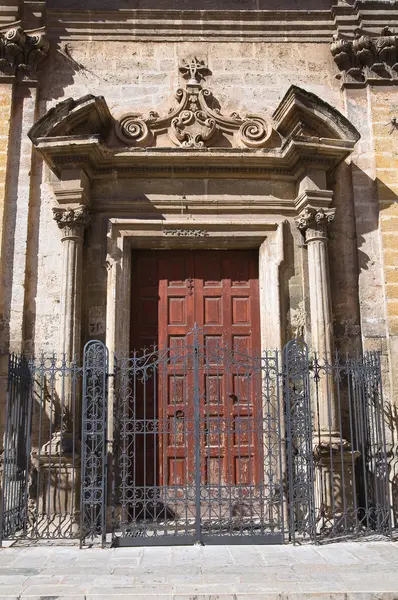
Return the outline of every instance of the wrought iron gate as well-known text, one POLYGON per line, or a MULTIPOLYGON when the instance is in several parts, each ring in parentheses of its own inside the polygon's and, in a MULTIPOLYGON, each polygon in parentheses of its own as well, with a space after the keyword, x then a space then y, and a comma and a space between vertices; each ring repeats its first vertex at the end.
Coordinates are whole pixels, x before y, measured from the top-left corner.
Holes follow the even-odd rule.
POLYGON ((254 358, 215 343, 211 335, 203 340, 197 328, 171 348, 137 355, 118 364, 117 374, 114 423, 114 461, 113 536, 117 545, 219 543, 247 543, 251 537, 256 543, 281 543, 284 537, 285 519, 283 504, 283 419, 280 414, 281 396, 279 356, 277 352, 254 358))
POLYGON ((1 517, 1 540, 79 538, 82 544, 90 542, 136 545, 209 543, 279 543, 305 539, 315 542, 359 537, 364 534, 391 535, 392 523, 388 460, 393 448, 388 432, 381 383, 380 355, 371 352, 353 359, 334 357, 332 361, 309 354, 306 345, 294 339, 282 350, 249 357, 235 348, 228 348, 195 328, 188 336, 175 339, 171 348, 148 350, 109 365, 107 347, 94 340, 85 346, 83 366, 52 355, 29 360, 12 355, 9 361, 6 426, 4 441, 1 517))

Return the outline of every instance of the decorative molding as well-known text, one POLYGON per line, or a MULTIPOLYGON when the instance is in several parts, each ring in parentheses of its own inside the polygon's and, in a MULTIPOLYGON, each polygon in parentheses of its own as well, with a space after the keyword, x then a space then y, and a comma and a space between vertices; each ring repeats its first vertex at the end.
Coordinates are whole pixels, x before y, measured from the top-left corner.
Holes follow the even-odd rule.
POLYGON ((77 237, 79 238, 83 236, 84 229, 90 224, 90 214, 88 208, 82 205, 75 208, 70 208, 66 209, 57 207, 53 209, 53 216, 59 227, 63 232, 63 239, 70 237, 77 237))
POLYGON ((197 10, 171 10, 163 9, 158 11, 149 9, 97 10, 93 11, 76 9, 64 10, 47 8, 47 25, 51 39, 58 41, 106 40, 113 41, 148 41, 229 42, 233 39, 245 42, 308 42, 329 43, 334 32, 339 32, 344 36, 353 37, 355 30, 359 28, 371 34, 376 34, 387 22, 392 27, 398 27, 398 18, 396 4, 380 0, 371 1, 356 0, 353 5, 338 4, 327 10, 197 10))
POLYGON ((228 117, 212 104, 210 91, 203 89, 199 83, 189 80, 185 88, 177 91, 178 106, 162 119, 153 111, 146 120, 132 113, 120 119, 115 125, 104 98, 88 95, 78 100, 68 99, 51 108, 29 131, 29 136, 53 172, 60 178, 63 171, 76 168, 85 172, 89 178, 141 176, 147 173, 156 176, 170 176, 189 177, 194 174, 212 177, 232 176, 239 177, 246 176, 296 180, 303 168, 320 167, 327 172, 349 155, 360 136, 354 126, 337 110, 313 94, 295 86, 291 86, 271 118, 255 115, 242 119, 235 113, 228 117))
POLYGON ((21 26, 15 26, 0 34, 0 73, 7 76, 17 76, 23 79, 36 79, 38 67, 47 56, 49 51, 50 46, 43 28, 36 31, 25 32, 21 26))
POLYGON ((375 38, 357 31, 353 40, 342 38, 338 34, 334 35, 331 47, 331 52, 335 62, 341 72, 336 76, 341 79, 344 87, 355 87, 378 83, 398 83, 398 37, 388 27, 384 27, 379 37, 375 38))
POLYGON ((167 116, 161 117, 154 111, 150 112, 148 117, 144 118, 138 113, 125 114, 116 124, 115 130, 116 136, 124 145, 149 147, 157 145, 157 138, 161 133, 166 133, 173 144, 185 148, 200 149, 220 145, 217 139, 217 132, 228 138, 234 147, 263 148, 269 145, 273 131, 272 122, 264 116, 250 115, 242 119, 237 113, 233 113, 229 116, 222 115, 220 109, 213 107, 214 101, 210 90, 202 88, 200 81, 208 70, 204 61, 200 61, 195 57, 185 61, 184 65, 180 68, 189 78, 185 89, 178 89, 175 96, 178 102, 176 109, 171 108, 167 116))
POLYGON ((162 231, 163 235, 167 236, 186 237, 196 237, 194 238, 203 237, 209 237, 209 232, 205 229, 189 229, 177 228, 175 229, 163 229, 162 231))
POLYGON ((307 207, 295 221, 298 228, 305 236, 306 243, 319 239, 327 239, 327 232, 328 226, 334 219, 335 213, 335 209, 327 209, 329 210, 311 208, 307 207))

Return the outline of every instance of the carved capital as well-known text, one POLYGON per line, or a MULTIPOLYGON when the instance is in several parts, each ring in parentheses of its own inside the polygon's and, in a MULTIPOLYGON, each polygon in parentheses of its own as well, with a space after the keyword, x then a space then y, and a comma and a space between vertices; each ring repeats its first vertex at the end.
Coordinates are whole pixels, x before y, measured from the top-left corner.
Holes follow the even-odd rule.
POLYGON ((305 234, 305 239, 307 243, 318 239, 327 239, 327 229, 329 224, 333 221, 335 213, 335 209, 323 210, 325 209, 318 209, 307 207, 300 215, 296 222, 297 227, 305 234))
POLYGON ((83 205, 74 209, 70 208, 68 209, 58 208, 60 207, 53 208, 54 219, 63 233, 63 239, 72 237, 83 238, 84 229, 89 226, 90 218, 89 210, 83 205))
POLYGON ((387 81, 393 80, 398 78, 398 36, 387 27, 384 26, 379 37, 372 37, 357 30, 353 40, 342 38, 337 34, 333 36, 333 41, 331 45, 331 52, 335 62, 341 72, 337 77, 342 78, 344 84, 363 82, 365 85, 369 80, 382 79, 387 81))
POLYGON ((10 76, 14 76, 18 75, 24 79, 36 79, 37 75, 37 70, 40 64, 48 55, 50 45, 46 38, 44 31, 40 30, 28 34, 19 26, 10 29, 4 33, 0 33, 0 73, 10 76))

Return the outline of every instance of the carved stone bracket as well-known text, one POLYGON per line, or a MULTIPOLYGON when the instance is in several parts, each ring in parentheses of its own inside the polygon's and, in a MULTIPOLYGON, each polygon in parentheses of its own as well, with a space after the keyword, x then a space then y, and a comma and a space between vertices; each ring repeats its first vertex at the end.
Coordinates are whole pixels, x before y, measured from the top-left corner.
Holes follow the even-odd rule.
POLYGON ((37 76, 37 70, 41 62, 47 57, 50 46, 42 29, 32 32, 26 33, 20 26, 16 26, 0 34, 0 73, 10 76, 18 76, 24 79, 35 79, 37 76))
POLYGON ((375 80, 398 80, 398 36, 387 27, 383 27, 379 38, 373 38, 360 32, 356 33, 353 40, 344 39, 334 34, 331 50, 334 60, 341 72, 337 77, 342 78, 343 85, 374 83, 375 80))
POLYGON ((327 238, 327 230, 328 226, 334 219, 335 209, 330 209, 326 210, 307 207, 300 215, 296 222, 297 227, 304 233, 306 242, 312 241, 316 239, 323 238, 323 239, 327 238))
POLYGON ((63 231, 63 238, 74 237, 82 238, 84 230, 90 224, 90 216, 88 208, 83 205, 74 209, 70 208, 68 209, 58 208, 60 207, 53 208, 53 213, 54 219, 57 223, 59 228, 63 231))
POLYGON ((132 146, 156 146, 156 137, 161 134, 167 133, 170 140, 177 146, 198 149, 213 146, 217 133, 236 138, 237 146, 251 148, 262 148, 267 146, 273 131, 272 123, 263 116, 249 115, 245 118, 241 118, 237 113, 233 113, 229 116, 224 116, 218 107, 214 107, 215 102, 210 91, 203 88, 199 81, 207 69, 204 63, 195 58, 185 64, 179 69, 190 76, 185 89, 179 88, 176 93, 178 104, 176 108, 170 110, 167 116, 161 117, 155 112, 150 112, 147 118, 143 118, 140 114, 134 113, 125 114, 117 123, 115 132, 118 139, 124 144, 132 146))

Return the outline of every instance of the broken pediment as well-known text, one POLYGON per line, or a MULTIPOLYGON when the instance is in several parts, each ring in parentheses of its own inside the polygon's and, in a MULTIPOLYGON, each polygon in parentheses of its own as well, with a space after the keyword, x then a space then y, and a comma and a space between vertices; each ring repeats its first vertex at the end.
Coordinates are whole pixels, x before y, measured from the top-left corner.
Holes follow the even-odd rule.
POLYGON ((354 143, 359 140, 360 134, 352 124, 337 110, 314 94, 296 86, 292 85, 273 114, 276 129, 284 138, 301 137, 313 137, 337 140, 346 140, 354 143))
POLYGON ((152 111, 146 117, 132 112, 118 118, 112 117, 104 98, 87 95, 78 100, 68 99, 51 108, 30 130, 29 136, 50 167, 58 175, 63 166, 84 165, 90 176, 117 170, 127 173, 129 169, 147 169, 160 173, 171 168, 204 170, 220 172, 233 169, 242 171, 250 169, 253 174, 271 172, 285 176, 297 172, 302 161, 321 161, 327 171, 349 155, 359 137, 358 132, 342 114, 315 95, 292 85, 272 116, 260 115, 249 115, 242 117, 235 113, 225 116, 211 91, 202 86, 204 63, 192 58, 181 70, 189 76, 186 85, 176 91, 177 104, 164 117, 152 111))
POLYGON ((93 95, 89 94, 77 100, 69 98, 59 103, 54 107, 50 108, 48 112, 40 118, 30 130, 28 135, 35 144, 39 138, 46 138, 61 137, 77 135, 100 135, 105 133, 109 128, 112 123, 112 118, 105 100, 102 96, 97 97, 93 95))

